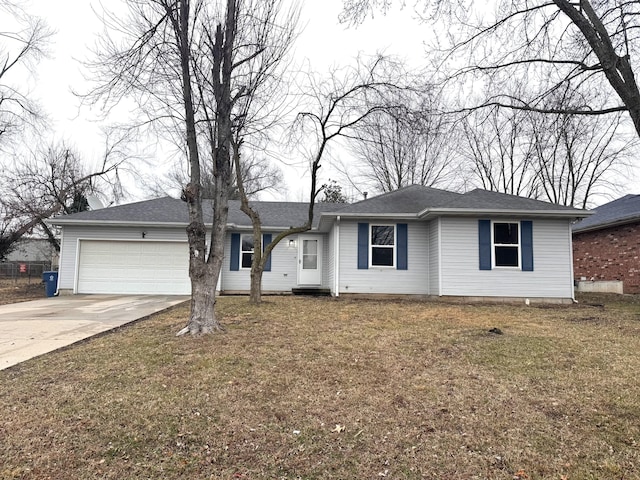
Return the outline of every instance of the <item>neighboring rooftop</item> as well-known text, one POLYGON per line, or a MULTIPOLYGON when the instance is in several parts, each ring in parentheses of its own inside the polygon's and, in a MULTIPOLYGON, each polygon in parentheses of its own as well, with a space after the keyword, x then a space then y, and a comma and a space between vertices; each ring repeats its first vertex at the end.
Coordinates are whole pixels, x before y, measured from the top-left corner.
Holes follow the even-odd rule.
POLYGON ((640 221, 640 195, 630 194, 600 206, 594 209, 594 215, 584 219, 573 226, 573 232, 575 233, 606 228, 636 221, 640 221))

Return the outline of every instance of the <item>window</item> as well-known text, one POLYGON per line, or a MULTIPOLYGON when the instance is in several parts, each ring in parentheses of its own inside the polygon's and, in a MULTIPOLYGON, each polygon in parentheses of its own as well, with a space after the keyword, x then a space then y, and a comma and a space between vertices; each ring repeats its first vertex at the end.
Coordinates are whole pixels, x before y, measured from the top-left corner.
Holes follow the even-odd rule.
POLYGON ((395 226, 391 225, 370 225, 371 266, 386 266, 391 267, 395 266, 394 260, 395 258, 395 226))
POLYGON ((252 261, 254 250, 254 244, 252 235, 241 235, 241 241, 240 260, 241 268, 251 268, 252 261))
POLYGON ((493 237, 494 267, 520 267, 520 246, 519 223, 493 222, 493 237))

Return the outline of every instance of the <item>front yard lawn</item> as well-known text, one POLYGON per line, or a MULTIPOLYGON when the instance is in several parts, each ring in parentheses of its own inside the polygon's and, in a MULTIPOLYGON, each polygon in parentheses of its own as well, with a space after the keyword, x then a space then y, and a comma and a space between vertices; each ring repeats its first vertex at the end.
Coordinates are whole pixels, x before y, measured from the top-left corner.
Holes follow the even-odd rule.
POLYGON ((640 479, 640 305, 623 301, 600 306, 561 306, 463 305, 432 302, 283 297, 268 297, 260 308, 252 307, 244 297, 225 297, 217 303, 228 332, 203 338, 175 337, 188 315, 184 306, 122 329, 0 372, 0 478, 53 479, 205 478, 224 479, 469 479, 476 478, 507 479, 640 479), (496 326, 502 333, 489 333, 496 326))

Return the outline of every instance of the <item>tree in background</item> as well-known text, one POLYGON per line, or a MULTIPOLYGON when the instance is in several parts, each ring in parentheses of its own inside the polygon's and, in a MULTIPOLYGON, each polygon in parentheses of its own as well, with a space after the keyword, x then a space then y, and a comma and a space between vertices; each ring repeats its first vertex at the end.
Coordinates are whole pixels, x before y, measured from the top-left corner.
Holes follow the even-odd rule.
MULTIPOLYGON (((279 168, 264 157, 251 156, 242 158, 240 173, 243 185, 250 199, 258 197, 261 193, 276 190, 283 186, 283 174, 279 168)), ((181 190, 189 181, 189 174, 183 169, 184 165, 176 165, 161 177, 155 177, 145 182, 145 188, 149 195, 157 197, 161 196, 174 195, 181 190)), ((203 165, 201 169, 202 195, 204 199, 213 198, 214 192, 214 180, 212 172, 203 165)), ((239 200, 239 194, 234 167, 232 190, 230 194, 230 199, 239 200)))
MULTIPOLYGON (((607 117, 560 114, 556 115, 514 110, 493 108, 474 111, 461 122, 462 136, 465 140, 462 152, 469 175, 470 184, 479 184, 485 189, 549 201, 553 203, 586 209, 594 195, 601 194, 614 185, 614 178, 624 172, 638 146, 638 138, 621 133, 622 113, 607 117)), ((571 96, 566 94, 556 98, 555 109, 571 108, 562 104, 571 101, 571 96)))
POLYGON ((616 178, 626 178, 628 170, 638 149, 638 137, 622 132, 624 120, 621 112, 607 117, 592 117, 563 114, 553 116, 536 114, 532 114, 533 144, 535 148, 536 181, 539 186, 540 198, 554 203, 582 208, 590 207, 594 196, 618 188, 616 178))
MULTIPOLYGON (((600 115, 626 111, 632 120, 636 131, 640 137, 640 95, 632 63, 639 54, 640 40, 635 33, 640 26, 640 1, 543 0, 498 0, 491 9, 472 0, 454 0, 447 2, 436 0, 424 0, 424 20, 430 24, 451 25, 447 36, 440 36, 440 49, 444 54, 437 66, 442 68, 442 77, 448 88, 459 90, 464 102, 469 108, 477 107, 464 100, 469 96, 469 82, 484 84, 491 94, 480 103, 485 106, 490 105, 554 114, 569 113, 585 115, 600 115), (565 90, 568 86, 583 91, 601 90, 608 99, 606 104, 573 104, 559 108, 547 105, 547 101, 555 92, 565 90), (515 78, 529 87, 515 93, 509 88, 515 78), (463 64, 453 71, 445 66, 463 64)), ((393 0, 345 0, 342 20, 355 23, 361 22, 376 9, 387 9, 393 0)))
POLYGON ((350 141, 350 145, 359 165, 358 174, 348 176, 359 190, 365 187, 370 190, 388 192, 410 185, 434 186, 450 182, 456 156, 455 143, 451 126, 446 115, 437 114, 432 109, 412 110, 410 106, 395 103, 383 111, 379 111, 367 118, 350 141))
MULTIPOLYGON (((525 194, 560 203, 580 206, 588 204, 590 196, 600 188, 611 184, 609 179, 630 157, 630 152, 638 146, 626 138, 624 120, 619 114, 626 112, 633 123, 636 136, 640 136, 640 93, 635 78, 634 64, 640 52, 640 38, 635 34, 640 26, 640 1, 553 0, 549 1, 500 0, 491 7, 468 0, 440 1, 424 0, 423 21, 432 25, 446 23, 451 26, 448 36, 438 36, 439 48, 429 52, 434 67, 434 80, 445 92, 458 92, 458 105, 448 108, 464 112, 496 107, 548 115, 527 117, 529 138, 525 141, 519 137, 514 145, 528 151, 529 157, 519 154, 512 173, 527 172, 531 153, 536 162, 534 181, 530 172, 521 176, 523 183, 488 187, 518 191, 523 185, 525 194), (485 94, 475 95, 480 90, 485 94)), ((358 23, 377 9, 388 9, 394 0, 344 0, 343 21, 358 23)), ((500 159, 494 161, 487 157, 478 163, 476 173, 480 176, 492 169, 500 169, 500 159)), ((468 128, 466 132, 468 151, 474 142, 478 146, 488 138, 468 128)), ((494 152, 509 142, 504 133, 493 147, 494 152)), ((475 114, 491 119, 493 112, 475 114)))
POLYGON ((346 197, 343 192, 342 187, 336 180, 329 179, 328 183, 326 183, 321 186, 321 190, 324 196, 318 202, 325 203, 333 203, 344 204, 349 203, 346 197))
POLYGON ((483 189, 510 194, 536 198, 540 197, 540 187, 536 172, 536 151, 532 136, 530 117, 529 112, 515 111, 506 111, 495 107, 490 109, 477 110, 463 117, 459 125, 461 132, 460 153, 464 160, 464 170, 469 171, 468 180, 471 185, 480 185, 483 189))
POLYGON ((34 64, 46 54, 46 48, 53 33, 42 19, 27 13, 18 2, 1 1, 0 6, 0 13, 4 13, 0 31, 0 151, 6 152, 7 148, 16 137, 25 132, 26 127, 42 125, 44 118, 39 106, 29 95, 28 88, 23 79, 26 72, 32 73, 34 64))
POLYGON ((18 240, 26 234, 36 231, 45 236, 56 250, 60 250, 59 240, 45 220, 54 216, 75 213, 88 209, 87 195, 94 194, 110 198, 117 198, 121 193, 121 186, 118 173, 126 167, 128 159, 122 147, 126 139, 122 138, 112 143, 108 143, 103 158, 92 168, 88 168, 79 155, 65 143, 53 144, 41 151, 36 151, 28 157, 15 158, 10 162, 1 162, 4 174, 0 179, 0 207, 3 212, 3 223, 0 227, 0 257, 4 257, 18 240))

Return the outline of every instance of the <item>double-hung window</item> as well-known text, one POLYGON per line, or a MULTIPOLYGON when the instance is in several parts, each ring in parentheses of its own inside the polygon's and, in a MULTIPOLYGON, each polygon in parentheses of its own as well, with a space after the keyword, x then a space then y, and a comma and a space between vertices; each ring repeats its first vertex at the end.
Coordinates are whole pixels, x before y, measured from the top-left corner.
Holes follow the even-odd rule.
POLYGON ((242 235, 241 238, 240 261, 241 268, 251 268, 254 250, 254 246, 253 235, 242 235))
POLYGON ((515 222, 493 222, 493 234, 492 238, 493 242, 492 246, 493 250, 494 267, 511 267, 520 268, 520 244, 519 223, 515 222))
POLYGON ((396 230, 395 225, 370 225, 370 258, 372 267, 378 266, 391 267, 395 267, 396 230))

